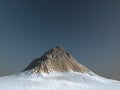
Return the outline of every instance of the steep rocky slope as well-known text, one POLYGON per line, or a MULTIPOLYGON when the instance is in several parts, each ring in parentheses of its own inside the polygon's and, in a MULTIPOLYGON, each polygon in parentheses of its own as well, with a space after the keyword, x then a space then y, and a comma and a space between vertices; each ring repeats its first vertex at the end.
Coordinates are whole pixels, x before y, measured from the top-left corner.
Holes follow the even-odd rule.
POLYGON ((73 57, 61 47, 59 46, 56 47, 48 51, 41 56, 41 57, 34 60, 33 61, 30 65, 23 70, 23 71, 32 70, 36 73, 40 73, 43 72, 47 73, 55 71, 65 72, 68 71, 72 71, 86 73, 90 71, 88 68, 80 64, 76 61, 74 57, 73 57))

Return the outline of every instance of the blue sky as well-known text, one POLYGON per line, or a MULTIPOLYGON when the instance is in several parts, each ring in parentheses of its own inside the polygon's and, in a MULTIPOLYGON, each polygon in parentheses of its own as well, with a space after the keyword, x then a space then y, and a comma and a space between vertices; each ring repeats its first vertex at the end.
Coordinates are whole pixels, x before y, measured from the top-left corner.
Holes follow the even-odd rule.
POLYGON ((52 0, 38 0, 40 1, 34 0, 1 0, 0 3, 0 60, 0 76, 12 74, 20 71, 26 67, 34 58, 40 57, 43 53, 57 45, 60 45, 75 57, 77 61, 85 65, 98 74, 109 78, 120 79, 120 71, 119 73, 120 64, 120 9, 119 0, 85 0, 87 1, 81 0, 58 0, 60 1, 52 0))

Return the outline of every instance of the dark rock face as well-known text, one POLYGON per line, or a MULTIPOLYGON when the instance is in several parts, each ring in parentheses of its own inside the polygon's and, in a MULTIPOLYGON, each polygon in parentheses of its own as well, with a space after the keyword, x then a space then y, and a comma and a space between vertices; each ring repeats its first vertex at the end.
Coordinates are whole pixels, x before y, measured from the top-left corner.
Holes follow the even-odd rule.
POLYGON ((54 48, 50 50, 49 50, 45 53, 39 58, 34 59, 32 63, 22 71, 32 70, 36 73, 40 73, 42 72, 47 73, 55 71, 62 72, 72 71, 86 73, 90 71, 89 69, 84 66, 80 64, 67 52, 62 48, 62 47, 58 46, 54 48))

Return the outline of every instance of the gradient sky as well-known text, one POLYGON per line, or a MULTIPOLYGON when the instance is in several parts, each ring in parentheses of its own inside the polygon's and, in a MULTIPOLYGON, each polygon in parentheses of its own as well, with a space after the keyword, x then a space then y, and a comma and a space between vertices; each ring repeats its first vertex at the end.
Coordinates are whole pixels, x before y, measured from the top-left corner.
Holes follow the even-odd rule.
POLYGON ((35 58, 40 57, 43 53, 57 45, 60 45, 75 57, 81 64, 85 65, 97 74, 106 77, 120 80, 120 0, 0 0, 0 76, 7 75, 19 72, 23 69, 35 58))

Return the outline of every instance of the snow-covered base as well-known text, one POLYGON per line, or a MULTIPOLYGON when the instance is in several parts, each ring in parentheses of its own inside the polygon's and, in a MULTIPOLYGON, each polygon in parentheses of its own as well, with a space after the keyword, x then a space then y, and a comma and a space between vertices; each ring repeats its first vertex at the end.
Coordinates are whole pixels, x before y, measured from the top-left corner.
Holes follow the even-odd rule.
POLYGON ((0 90, 120 90, 120 81, 117 81, 103 78, 99 76, 95 75, 86 74, 74 72, 64 72, 66 73, 58 72, 53 72, 49 74, 42 73, 44 74, 31 74, 21 73, 17 75, 15 75, 3 77, 0 78, 0 90))

